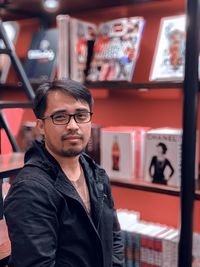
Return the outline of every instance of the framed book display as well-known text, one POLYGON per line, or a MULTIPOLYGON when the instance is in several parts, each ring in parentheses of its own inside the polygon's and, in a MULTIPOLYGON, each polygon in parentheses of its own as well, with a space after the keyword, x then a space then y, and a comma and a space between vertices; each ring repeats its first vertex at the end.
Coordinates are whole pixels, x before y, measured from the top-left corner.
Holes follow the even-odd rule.
POLYGON ((152 67, 151 65, 150 79, 151 81, 156 80, 165 80, 170 81, 183 80, 184 71, 185 55, 185 44, 186 30, 185 32, 186 19, 185 15, 175 16, 165 17, 161 19, 159 32, 154 53, 152 67))
MULTIPOLYGON (((17 22, 13 21, 8 21, 4 22, 1 22, 4 28, 7 35, 9 41, 14 45, 17 39, 18 34, 19 30, 19 25, 17 22)), ((5 84, 7 77, 10 66, 10 59, 9 55, 5 54, 0 54, 0 82, 5 84)), ((4 41, 1 39, 1 35, 0 38, 0 49, 4 49, 5 47, 4 41)))

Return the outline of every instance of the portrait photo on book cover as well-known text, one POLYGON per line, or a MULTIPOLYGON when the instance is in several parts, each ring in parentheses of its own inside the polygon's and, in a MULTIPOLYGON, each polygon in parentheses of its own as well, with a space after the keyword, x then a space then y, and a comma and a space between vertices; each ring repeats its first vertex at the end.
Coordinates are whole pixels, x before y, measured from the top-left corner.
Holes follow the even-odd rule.
POLYGON ((182 139, 181 132, 177 131, 176 134, 164 134, 161 132, 156 134, 154 133, 148 133, 146 137, 145 156, 145 181, 153 183, 172 186, 179 187, 181 178, 181 147, 182 139))
POLYGON ((155 183, 167 185, 169 183, 168 182, 173 175, 175 171, 170 159, 167 158, 167 151, 168 149, 166 144, 162 142, 159 142, 156 146, 156 155, 153 155, 153 156, 150 162, 149 169, 149 174, 152 179, 152 183, 155 183))

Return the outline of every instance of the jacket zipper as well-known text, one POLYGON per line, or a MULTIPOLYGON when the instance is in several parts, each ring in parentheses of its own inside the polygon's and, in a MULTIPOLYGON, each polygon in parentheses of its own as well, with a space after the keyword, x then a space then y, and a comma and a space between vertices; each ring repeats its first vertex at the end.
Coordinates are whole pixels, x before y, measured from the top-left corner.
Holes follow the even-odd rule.
POLYGON ((100 223, 102 216, 103 211, 104 199, 108 197, 107 196, 104 192, 103 194, 103 197, 101 201, 100 209, 100 213, 98 222, 97 227, 97 232, 99 229, 100 223))

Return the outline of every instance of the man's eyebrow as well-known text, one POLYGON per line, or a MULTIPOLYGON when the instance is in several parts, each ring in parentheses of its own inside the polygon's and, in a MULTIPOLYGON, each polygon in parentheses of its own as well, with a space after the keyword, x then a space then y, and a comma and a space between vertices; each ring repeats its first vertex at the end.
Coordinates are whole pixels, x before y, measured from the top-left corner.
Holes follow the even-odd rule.
POLYGON ((74 111, 79 112, 84 112, 82 111, 87 112, 88 112, 90 111, 86 108, 79 108, 74 111))
MULTIPOLYGON (((89 112, 91 111, 86 108, 77 108, 76 110, 75 108, 75 112, 89 112)), ((58 110, 53 113, 54 114, 65 113, 69 114, 69 112, 65 109, 60 109, 62 110, 58 110)))

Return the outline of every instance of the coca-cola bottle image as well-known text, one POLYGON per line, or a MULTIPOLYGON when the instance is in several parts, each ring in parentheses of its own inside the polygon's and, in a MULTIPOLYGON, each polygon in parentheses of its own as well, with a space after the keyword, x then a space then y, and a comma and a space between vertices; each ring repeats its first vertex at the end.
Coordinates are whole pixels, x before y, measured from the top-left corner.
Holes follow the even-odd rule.
POLYGON ((113 140, 112 149, 112 169, 118 171, 119 171, 120 167, 119 169, 120 157, 120 149, 118 139, 116 135, 113 140))

